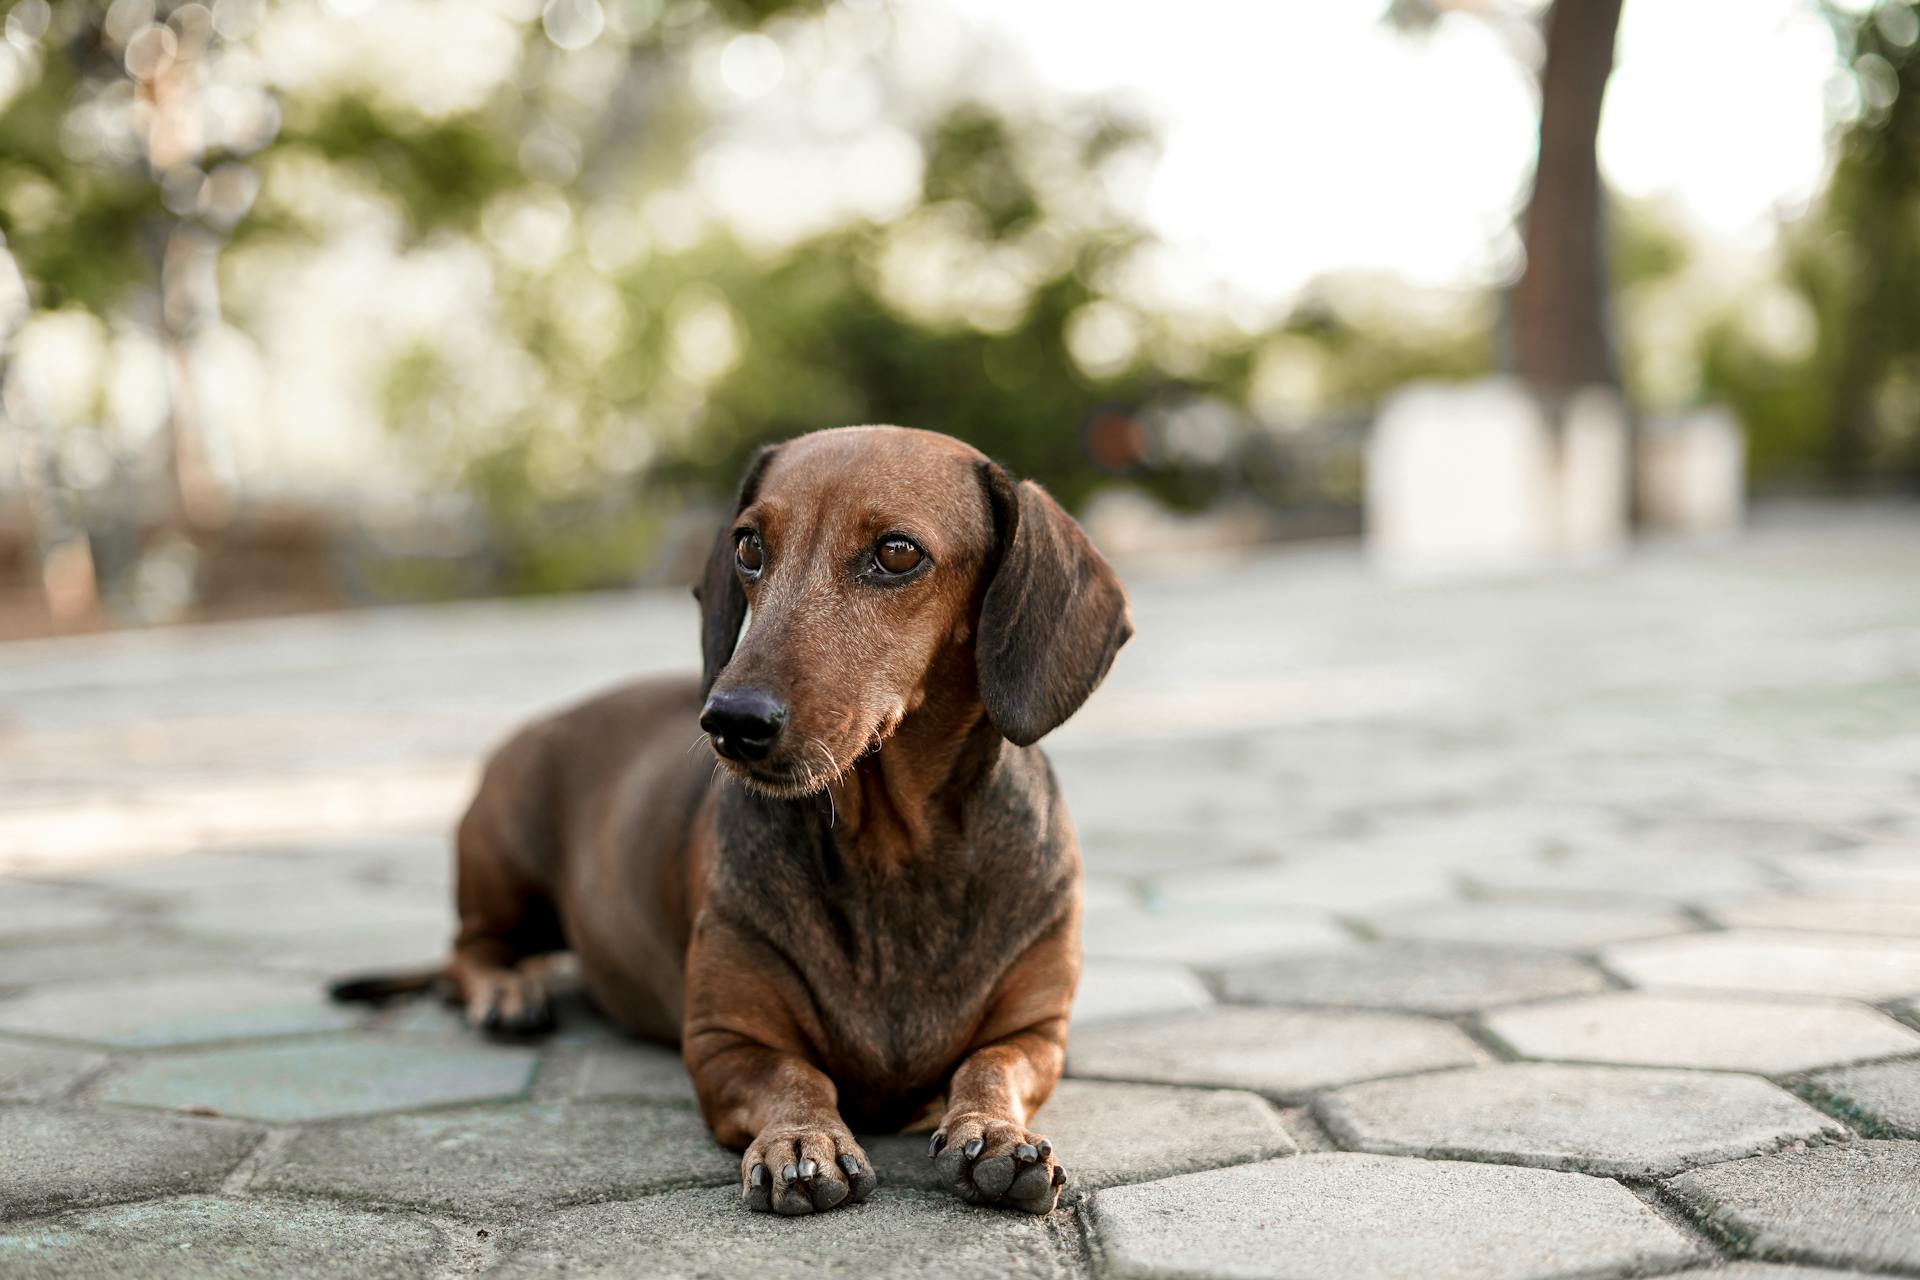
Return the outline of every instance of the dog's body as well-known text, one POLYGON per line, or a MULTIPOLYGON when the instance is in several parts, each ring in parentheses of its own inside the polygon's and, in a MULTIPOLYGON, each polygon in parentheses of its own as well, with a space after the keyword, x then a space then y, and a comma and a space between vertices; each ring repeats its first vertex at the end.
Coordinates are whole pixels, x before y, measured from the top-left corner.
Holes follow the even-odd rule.
MULTIPOLYGON (((876 1180, 848 1125, 875 1132, 936 1120, 932 1151, 964 1199, 1045 1212, 1065 1175, 1025 1122, 1057 1082, 1079 962, 1080 863, 1072 827, 1036 739, 1069 715, 1096 685, 1131 630, 1118 581, 1068 518, 1034 485, 1015 485, 975 451, 945 437, 893 428, 853 428, 807 436, 758 457, 743 484, 736 523, 722 530, 702 584, 704 676, 630 684, 523 730, 495 754, 458 833, 459 934, 447 972, 474 1023, 503 1030, 537 1030, 548 1020, 540 957, 571 948, 594 1001, 633 1033, 681 1045, 705 1117, 722 1143, 742 1149, 743 1194, 753 1209, 802 1214, 865 1198, 876 1180), (698 746, 704 728, 731 779, 698 746)), ((379 981, 347 985, 347 994, 379 994, 379 981)))
POLYGON ((509 1007, 476 1007, 476 1019, 511 1024, 539 999, 492 972, 497 940, 528 956, 570 947, 597 1005, 635 1034, 675 1044, 700 1029, 687 1021, 687 956, 701 913, 719 959, 750 964, 756 996, 777 1003, 759 1016, 786 1022, 839 1090, 842 1116, 861 1132, 906 1128, 938 1097, 1005 979, 1041 978, 1049 999, 1069 998, 1078 967, 1079 857, 1071 828, 1037 748, 990 750, 977 742, 966 780, 932 818, 924 845, 905 868, 861 857, 859 829, 824 800, 785 800, 714 782, 711 754, 691 753, 703 696, 690 677, 630 684, 523 730, 496 754, 458 836, 463 986, 509 1007), (1057 942, 1044 975, 1007 971, 1045 936, 1057 942))

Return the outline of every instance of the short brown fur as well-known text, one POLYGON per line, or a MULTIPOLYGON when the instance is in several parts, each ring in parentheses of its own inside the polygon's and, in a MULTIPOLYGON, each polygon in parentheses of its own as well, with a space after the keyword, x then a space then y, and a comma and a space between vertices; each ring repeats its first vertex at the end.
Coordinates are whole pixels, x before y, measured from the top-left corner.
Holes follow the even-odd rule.
MULTIPOLYGON (((457 835, 459 930, 445 976, 476 1026, 525 1033, 551 1024, 544 972, 552 953, 571 948, 592 998, 634 1034, 680 1044, 705 1118, 722 1144, 742 1150, 742 1196, 756 1210, 803 1214, 866 1198, 877 1180, 853 1133, 936 1122, 930 1151, 959 1196, 1045 1213, 1065 1178, 1047 1142, 1026 1127, 1057 1082, 1079 964, 1080 870, 1076 838, 1046 760, 1031 744, 1085 701, 1132 630, 1119 581, 1069 518, 1034 484, 1016 484, 968 445, 931 433, 875 426, 814 433, 760 454, 743 480, 736 517, 719 531, 702 585, 703 678, 635 682, 521 730, 494 755, 457 835), (777 750, 750 765, 689 750, 707 696, 749 687, 777 694, 789 709, 777 750), (877 538, 908 536, 929 562, 899 582, 870 572, 877 538), (736 565, 736 530, 756 534, 766 555, 757 577, 736 565)), ((337 985, 342 998, 377 998, 421 983, 376 977, 337 985)))

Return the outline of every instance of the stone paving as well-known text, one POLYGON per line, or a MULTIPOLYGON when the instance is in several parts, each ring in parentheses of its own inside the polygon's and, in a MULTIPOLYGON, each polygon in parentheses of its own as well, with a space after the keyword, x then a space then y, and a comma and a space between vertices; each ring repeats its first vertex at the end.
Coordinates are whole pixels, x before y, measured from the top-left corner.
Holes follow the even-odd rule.
POLYGON ((1662 549, 1580 576, 1448 586, 1383 583, 1342 548, 1130 569, 1139 635, 1096 700, 1049 743, 1082 834, 1088 870, 1087 965, 1060 1092, 1039 1118, 1073 1176, 1061 1208, 1043 1220, 967 1209, 936 1184, 919 1136, 871 1139, 882 1188, 867 1205, 794 1221, 747 1215, 736 1202, 737 1159, 711 1143, 674 1053, 626 1040, 577 998, 562 1002, 560 1032, 536 1044, 487 1043, 434 1003, 347 1010, 320 997, 331 973, 436 959, 450 924, 446 833, 484 748, 518 718, 631 674, 690 665, 695 618, 681 593, 440 607, 8 646, 0 666, 0 1276, 900 1276, 1436 1278, 1920 1276, 1920 515, 1813 511, 1777 515, 1734 545, 1662 549))

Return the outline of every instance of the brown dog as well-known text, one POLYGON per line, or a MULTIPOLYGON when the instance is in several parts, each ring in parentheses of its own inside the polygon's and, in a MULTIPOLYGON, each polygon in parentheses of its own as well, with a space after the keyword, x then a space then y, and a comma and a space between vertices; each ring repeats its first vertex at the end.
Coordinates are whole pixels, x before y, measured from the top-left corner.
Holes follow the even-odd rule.
MULTIPOLYGON (((866 1198, 877 1179, 852 1130, 889 1131, 938 1115, 930 1152, 964 1200, 1048 1212, 1066 1175, 1027 1120, 1056 1085, 1079 967, 1080 863, 1075 836, 1047 761, 1032 744, 1078 709, 1132 632, 1121 584, 1075 523, 1037 485, 1015 483, 977 451, 946 436, 885 426, 822 431, 761 452, 747 469, 734 518, 718 535, 701 584, 703 677, 636 682, 522 730, 494 755, 458 833, 458 936, 445 973, 476 1026, 526 1032, 551 1024, 539 957, 570 947, 593 999, 631 1032, 680 1045, 705 1118, 721 1143, 742 1151, 742 1191, 750 1209, 799 1215, 866 1198), (734 786, 688 748, 703 729, 734 786)), ((424 982, 422 977, 340 983, 341 998, 376 998, 424 982)))

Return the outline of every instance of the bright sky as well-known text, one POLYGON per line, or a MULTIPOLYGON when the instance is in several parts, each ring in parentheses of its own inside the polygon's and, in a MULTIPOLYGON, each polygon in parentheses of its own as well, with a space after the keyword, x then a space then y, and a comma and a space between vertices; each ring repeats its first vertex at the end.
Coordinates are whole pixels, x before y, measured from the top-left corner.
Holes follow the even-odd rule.
MULTIPOLYGON (((1317 273, 1345 269, 1384 269, 1425 284, 1475 283, 1498 277, 1513 258, 1510 223, 1529 171, 1534 143, 1534 89, 1498 32, 1477 18, 1454 14, 1425 38, 1396 34, 1378 20, 1382 4, 1342 0, 1052 0, 966 0, 961 11, 1006 35, 1048 84, 1072 92, 1115 92, 1141 105, 1161 126, 1165 153, 1145 195, 1145 213, 1179 253, 1184 276, 1227 280, 1259 298, 1284 299, 1317 273)), ((1706 239, 1764 244, 1775 209, 1799 205, 1819 189, 1825 162, 1826 100, 1836 64, 1831 36, 1808 0, 1626 0, 1619 51, 1602 127, 1601 160, 1609 180, 1627 195, 1670 198, 1706 239)))

